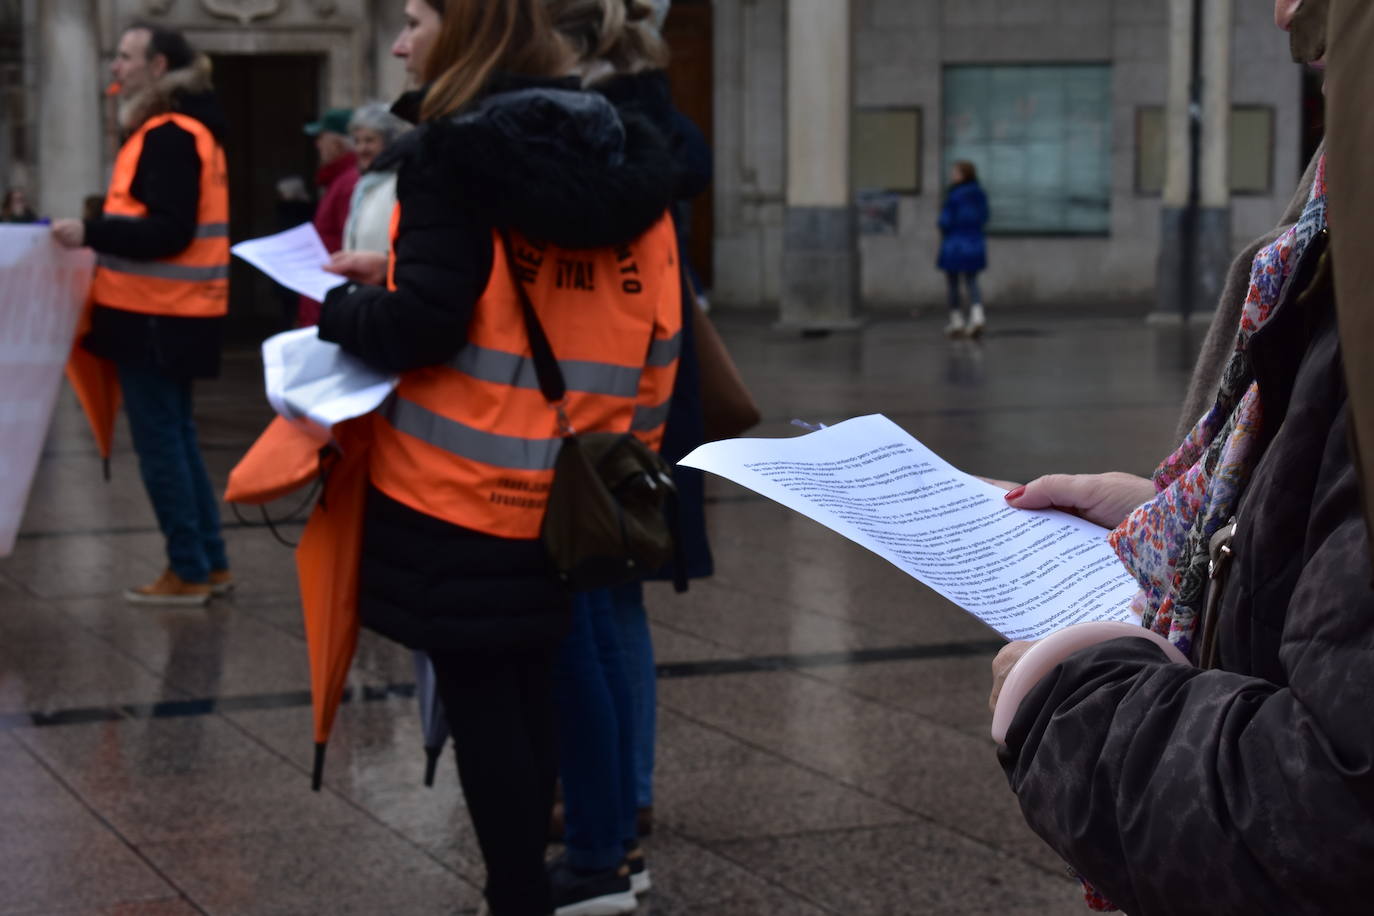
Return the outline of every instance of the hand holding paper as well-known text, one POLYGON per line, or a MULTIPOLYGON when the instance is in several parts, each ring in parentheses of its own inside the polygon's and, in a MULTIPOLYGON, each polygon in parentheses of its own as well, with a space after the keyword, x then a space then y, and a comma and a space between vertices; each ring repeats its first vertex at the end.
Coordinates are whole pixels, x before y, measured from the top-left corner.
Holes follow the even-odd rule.
POLYGON ((1006 505, 1004 490, 957 470, 882 415, 860 417, 796 439, 731 439, 702 446, 680 463, 721 475, 806 515, 870 549, 978 617, 1008 639, 1035 639, 1084 620, 1135 621, 1129 606, 1138 587, 1107 544, 1104 529, 1063 512, 1017 510, 1006 505))
POLYGON ((330 290, 346 282, 346 278, 323 269, 331 260, 313 224, 305 223, 290 230, 261 238, 242 242, 232 247, 232 253, 246 261, 283 286, 317 301, 322 301, 330 290))

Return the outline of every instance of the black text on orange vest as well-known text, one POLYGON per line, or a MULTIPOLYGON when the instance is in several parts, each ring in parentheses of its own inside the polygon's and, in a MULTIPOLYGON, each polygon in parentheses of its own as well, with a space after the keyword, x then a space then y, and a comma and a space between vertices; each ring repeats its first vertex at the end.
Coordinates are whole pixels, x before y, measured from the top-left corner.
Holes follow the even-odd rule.
POLYGON ((633 250, 628 246, 623 246, 616 249, 616 256, 619 267, 622 291, 627 294, 636 295, 643 292, 643 283, 639 278, 640 270, 634 258, 633 250))

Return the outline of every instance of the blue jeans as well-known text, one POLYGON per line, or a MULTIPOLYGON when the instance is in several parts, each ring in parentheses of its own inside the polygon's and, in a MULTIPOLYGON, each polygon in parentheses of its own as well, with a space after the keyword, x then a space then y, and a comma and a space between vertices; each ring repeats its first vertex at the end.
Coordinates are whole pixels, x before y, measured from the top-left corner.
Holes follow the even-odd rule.
POLYGON ((555 677, 560 773, 564 790, 566 845, 569 865, 578 870, 604 870, 618 866, 636 837, 636 807, 634 712, 633 696, 614 605, 613 589, 596 589, 574 595, 572 629, 559 651, 555 677))
POLYGON ((635 582, 611 589, 632 698, 632 716, 634 743, 634 777, 637 807, 647 807, 653 804, 653 775, 655 759, 657 684, 656 666, 650 629, 644 604, 642 583, 635 582))
POLYGON ((960 296, 959 283, 961 276, 964 280, 968 291, 970 304, 982 304, 977 272, 961 273, 946 271, 948 290, 948 301, 950 310, 958 310, 960 306, 960 296))
POLYGON ((118 373, 141 475, 165 540, 170 568, 185 581, 203 584, 211 571, 229 568, 221 531, 218 503, 200 453, 192 412, 192 386, 189 380, 172 378, 154 369, 120 365, 118 373))

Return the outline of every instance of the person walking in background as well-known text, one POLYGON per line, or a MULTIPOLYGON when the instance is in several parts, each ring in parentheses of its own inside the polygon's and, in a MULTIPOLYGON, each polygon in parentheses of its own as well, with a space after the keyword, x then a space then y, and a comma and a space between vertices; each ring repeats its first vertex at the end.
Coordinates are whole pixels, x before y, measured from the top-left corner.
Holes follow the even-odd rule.
MULTIPOLYGON (((360 178, 359 167, 349 131, 352 114, 351 109, 329 109, 316 121, 305 125, 305 134, 314 137, 320 164, 315 177, 320 196, 313 223, 328 253, 338 252, 343 246, 343 238, 353 192, 360 178)), ((317 324, 319 317, 320 303, 303 296, 299 304, 297 323, 302 327, 317 324)))
POLYGON ((384 155, 395 140, 410 127, 381 103, 371 103, 358 109, 352 116, 349 126, 358 168, 361 174, 352 196, 344 229, 341 250, 333 252, 328 269, 358 282, 381 285, 385 280, 390 242, 390 224, 396 202, 397 164, 395 157, 384 155))
MULTIPOLYGON (((364 625, 409 647, 429 651, 457 752, 459 776, 486 867, 485 897, 493 916, 545 916, 598 889, 562 885, 556 897, 544 856, 557 767, 553 701, 553 657, 569 626, 571 595, 553 571, 540 534, 564 425, 586 432, 635 432, 652 448, 661 436, 663 392, 648 379, 668 380, 677 324, 676 251, 670 217, 673 166, 667 141, 649 124, 622 119, 610 102, 566 79, 577 61, 550 26, 543 0, 406 0, 404 28, 393 49, 420 85, 419 127, 399 140, 398 218, 388 288, 347 283, 330 292, 321 311, 320 336, 384 372, 400 374, 394 398, 373 418, 359 584, 359 615, 364 625), (555 411, 535 384, 530 345, 516 283, 523 284, 569 384, 567 400, 555 411)), ((414 111, 413 94, 392 110, 414 111)))
POLYGON ((938 268, 946 274, 948 286, 949 319, 945 333, 951 337, 969 336, 977 338, 985 328, 985 315, 977 275, 987 268, 985 227, 989 218, 989 208, 986 196, 978 180, 975 166, 970 162, 962 160, 954 163, 950 176, 951 182, 939 219, 942 240, 938 260, 938 268), (967 291, 970 305, 967 323, 961 310, 961 280, 967 291))
POLYGON ((223 317, 228 311, 229 207, 227 168, 223 147, 224 119, 212 92, 210 60, 194 50, 180 33, 140 23, 122 33, 111 70, 120 92, 120 126, 126 137, 116 159, 102 217, 89 220, 61 219, 51 227, 56 241, 70 248, 89 245, 99 254, 92 289, 91 330, 82 342, 88 351, 115 363, 142 476, 166 542, 169 568, 156 582, 124 592, 132 603, 203 605, 214 595, 228 591, 232 583, 221 527, 217 498, 203 464, 193 418, 192 379, 218 375, 223 317))
POLYGON ((20 188, 12 188, 5 193, 3 205, 0 209, 0 222, 7 223, 33 223, 38 221, 38 217, 35 211, 31 208, 24 190, 20 188))

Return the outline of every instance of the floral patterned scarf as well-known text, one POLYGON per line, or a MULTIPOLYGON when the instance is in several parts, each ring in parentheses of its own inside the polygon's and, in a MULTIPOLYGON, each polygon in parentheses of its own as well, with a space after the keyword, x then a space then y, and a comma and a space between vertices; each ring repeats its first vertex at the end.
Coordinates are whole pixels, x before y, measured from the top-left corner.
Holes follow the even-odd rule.
POLYGON ((1274 243, 1258 253, 1253 263, 1249 289, 1243 309, 1235 349, 1222 377, 1217 400, 1179 447, 1153 474, 1157 497, 1139 507, 1109 536, 1110 543, 1145 592, 1144 624, 1188 654, 1192 653, 1194 632, 1205 597, 1211 537, 1233 517, 1257 459, 1256 446, 1263 414, 1261 398, 1249 358, 1248 345, 1252 336, 1274 316, 1283 288, 1312 241, 1326 226, 1326 159, 1319 163, 1312 193, 1298 222, 1274 243))
MULTIPOLYGON (((1201 419, 1175 453, 1165 460, 1153 474, 1157 496, 1137 509, 1109 536, 1109 542, 1145 592, 1144 624, 1191 657, 1196 626, 1205 600, 1211 537, 1233 517, 1258 457, 1256 446, 1263 416, 1260 394, 1249 359, 1248 346, 1251 337, 1274 316, 1284 287, 1313 239, 1327 226, 1326 161, 1320 161, 1311 194, 1299 221, 1273 244, 1257 253, 1233 354, 1223 374, 1215 404, 1201 419)), ((1093 910, 1104 911, 1116 908, 1084 879, 1087 904, 1093 910)))

